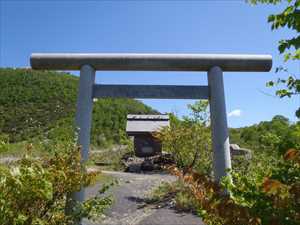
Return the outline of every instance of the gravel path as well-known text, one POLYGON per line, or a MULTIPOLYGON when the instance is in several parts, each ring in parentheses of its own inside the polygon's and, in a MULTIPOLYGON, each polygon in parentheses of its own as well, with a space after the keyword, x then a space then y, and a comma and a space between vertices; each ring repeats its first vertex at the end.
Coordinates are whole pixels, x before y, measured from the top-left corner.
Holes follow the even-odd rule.
MULTIPOLYGON (((119 180, 119 185, 112 190, 115 201, 112 207, 108 212, 105 220, 92 222, 87 220, 82 221, 84 225, 96 225, 100 224, 107 225, 197 225, 204 225, 202 221, 195 215, 184 213, 178 213, 169 208, 159 208, 144 204, 145 197, 156 187, 163 181, 174 181, 176 177, 164 174, 140 174, 117 172, 109 172, 107 171, 103 173, 111 175, 119 180)), ((87 198, 96 194, 100 187, 100 183, 87 189, 86 192, 87 198)))

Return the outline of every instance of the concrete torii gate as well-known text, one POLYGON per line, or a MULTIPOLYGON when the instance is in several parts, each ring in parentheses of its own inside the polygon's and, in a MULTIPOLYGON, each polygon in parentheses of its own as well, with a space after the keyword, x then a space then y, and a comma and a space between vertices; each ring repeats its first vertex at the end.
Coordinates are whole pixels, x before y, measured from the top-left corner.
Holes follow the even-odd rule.
MULTIPOLYGON (((232 71, 236 72, 241 71, 247 72, 256 71, 266 72, 271 70, 272 64, 272 56, 268 55, 214 54, 124 54, 110 54, 106 53, 96 54, 46 53, 33 53, 30 59, 32 68, 42 70, 80 70, 80 79, 77 106, 76 123, 79 129, 79 135, 78 144, 82 146, 82 151, 81 153, 83 162, 88 159, 90 139, 91 122, 93 98, 114 97, 137 98, 170 99, 209 99, 210 103, 211 124, 213 147, 213 161, 214 177, 216 181, 220 181, 222 177, 227 175, 227 169, 231 169, 231 163, 229 145, 229 137, 227 123, 227 117, 225 105, 223 78, 223 71, 232 71), (95 84, 95 70, 108 71, 195 71, 194 72, 204 71, 208 72, 208 86, 184 86, 162 85, 109 85, 95 84)), ((75 200, 83 201, 84 197, 83 190, 74 196, 75 200)))

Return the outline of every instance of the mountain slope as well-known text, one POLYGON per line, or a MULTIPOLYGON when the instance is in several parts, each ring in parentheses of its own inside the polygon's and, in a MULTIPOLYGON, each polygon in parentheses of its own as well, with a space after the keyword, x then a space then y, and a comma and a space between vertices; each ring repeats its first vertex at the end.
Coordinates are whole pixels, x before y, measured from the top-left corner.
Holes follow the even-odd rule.
MULTIPOLYGON (((59 133, 64 132, 64 127, 69 127, 74 123, 78 83, 78 77, 69 74, 49 71, 36 71, 29 69, 20 69, 0 68, 0 134, 4 134, 9 135, 10 142, 17 142, 45 135, 50 138, 54 135, 62 135, 59 133)), ((132 99, 100 99, 94 103, 92 130, 92 144, 100 146, 109 143, 114 143, 118 142, 125 129, 126 117, 128 113, 145 114, 158 112, 140 102, 132 99)))

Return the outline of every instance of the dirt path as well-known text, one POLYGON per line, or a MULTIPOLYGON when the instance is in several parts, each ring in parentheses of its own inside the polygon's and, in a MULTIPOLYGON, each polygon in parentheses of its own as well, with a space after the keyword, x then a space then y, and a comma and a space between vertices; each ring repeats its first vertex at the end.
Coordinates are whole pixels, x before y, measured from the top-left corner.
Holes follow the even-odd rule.
MULTIPOLYGON (((140 174, 117 172, 107 172, 104 173, 111 175, 119 180, 119 185, 112 190, 115 200, 115 202, 107 214, 107 218, 103 221, 97 221, 93 222, 85 220, 83 222, 84 225, 96 225, 100 224, 107 225, 197 225, 204 225, 201 220, 195 215, 184 213, 178 213, 169 207, 159 208, 150 205, 146 205, 144 201, 148 194, 163 181, 172 181, 176 179, 172 176, 164 174, 140 174)), ((100 184, 87 188, 86 193, 87 197, 95 195, 100 188, 100 184)))

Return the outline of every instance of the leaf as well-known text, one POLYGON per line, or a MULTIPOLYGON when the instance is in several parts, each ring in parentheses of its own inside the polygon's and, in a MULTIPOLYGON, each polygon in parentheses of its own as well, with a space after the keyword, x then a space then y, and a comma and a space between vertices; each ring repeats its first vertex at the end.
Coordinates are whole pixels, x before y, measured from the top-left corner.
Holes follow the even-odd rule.
POLYGON ((281 40, 279 43, 278 49, 280 53, 282 53, 289 47, 287 41, 285 40, 281 40))
POLYGON ((284 158, 286 160, 293 160, 297 158, 298 156, 299 158, 300 152, 298 150, 294 149, 290 149, 285 153, 284 158))
POLYGON ((299 119, 300 117, 300 107, 296 110, 295 114, 299 119))
POLYGON ((281 188, 283 184, 280 181, 268 178, 265 178, 263 184, 263 188, 264 192, 265 192, 269 194, 276 194, 281 188))
POLYGON ((286 53, 284 56, 284 60, 285 62, 289 60, 290 58, 291 60, 292 55, 291 57, 291 53, 286 53))
POLYGON ((274 82, 272 81, 270 81, 266 83, 266 86, 269 87, 273 87, 274 86, 274 82))
POLYGON ((270 15, 269 17, 268 15, 268 22, 273 22, 275 20, 275 16, 274 15, 270 15))
POLYGON ((250 222, 250 225, 258 225, 262 224, 262 222, 260 218, 256 217, 257 218, 251 218, 249 222, 250 222))

